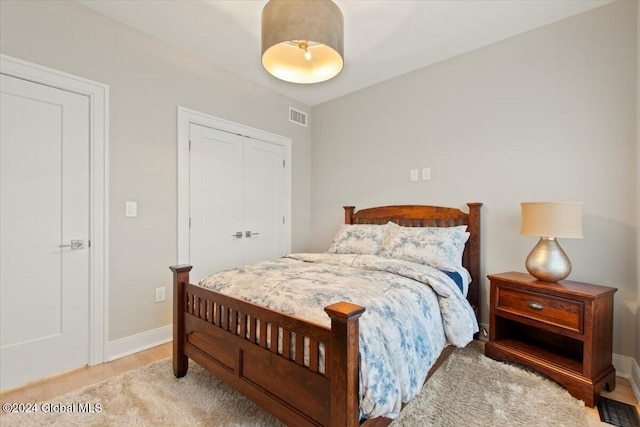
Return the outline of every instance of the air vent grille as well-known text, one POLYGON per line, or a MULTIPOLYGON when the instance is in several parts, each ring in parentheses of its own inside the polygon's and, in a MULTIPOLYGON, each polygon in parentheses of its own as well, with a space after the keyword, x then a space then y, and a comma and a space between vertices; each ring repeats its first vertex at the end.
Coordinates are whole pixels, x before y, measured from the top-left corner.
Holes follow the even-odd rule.
POLYGON ((290 106, 289 111, 289 120, 294 123, 298 124, 307 128, 308 118, 307 114, 301 111, 297 110, 290 106))

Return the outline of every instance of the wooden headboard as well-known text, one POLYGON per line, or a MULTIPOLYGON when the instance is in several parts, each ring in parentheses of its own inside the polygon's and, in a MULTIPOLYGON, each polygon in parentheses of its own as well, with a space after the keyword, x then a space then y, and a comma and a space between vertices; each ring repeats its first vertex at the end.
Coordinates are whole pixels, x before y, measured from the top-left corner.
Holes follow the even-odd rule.
POLYGON ((456 208, 418 205, 385 206, 363 209, 356 212, 354 206, 344 206, 345 212, 345 224, 377 224, 382 225, 392 221, 402 226, 411 227, 445 227, 467 225, 470 237, 466 244, 462 264, 469 271, 472 281, 469 286, 467 297, 479 320, 479 286, 481 282, 480 277, 480 209, 483 203, 476 202, 467 204, 469 208, 469 214, 456 208))

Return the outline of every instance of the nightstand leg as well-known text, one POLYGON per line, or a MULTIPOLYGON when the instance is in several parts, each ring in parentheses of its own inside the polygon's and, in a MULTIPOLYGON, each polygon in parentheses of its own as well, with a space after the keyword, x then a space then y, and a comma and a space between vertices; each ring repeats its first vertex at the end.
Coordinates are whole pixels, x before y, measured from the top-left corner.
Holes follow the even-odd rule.
POLYGON ((605 380, 605 387, 606 391, 610 392, 614 390, 616 385, 616 378, 615 371, 613 371, 613 372, 609 374, 605 380))
POLYGON ((609 392, 615 389, 616 382, 616 378, 615 369, 611 366, 611 370, 601 381, 594 385, 593 390, 593 402, 588 402, 589 399, 584 399, 587 406, 595 406, 598 402, 602 391, 605 390, 609 392))

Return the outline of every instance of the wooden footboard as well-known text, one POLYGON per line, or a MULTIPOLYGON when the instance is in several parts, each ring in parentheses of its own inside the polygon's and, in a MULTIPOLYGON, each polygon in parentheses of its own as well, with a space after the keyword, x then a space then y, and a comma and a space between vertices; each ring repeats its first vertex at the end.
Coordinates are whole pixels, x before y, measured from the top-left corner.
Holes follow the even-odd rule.
POLYGON ((365 308, 344 301, 324 308, 331 319, 330 328, 214 292, 189 283, 189 272, 192 266, 170 266, 174 274, 174 314, 173 367, 176 377, 182 377, 187 373, 189 357, 206 368, 216 376, 289 425, 303 426, 310 425, 357 426, 359 421, 358 371, 359 335, 358 320, 365 308))

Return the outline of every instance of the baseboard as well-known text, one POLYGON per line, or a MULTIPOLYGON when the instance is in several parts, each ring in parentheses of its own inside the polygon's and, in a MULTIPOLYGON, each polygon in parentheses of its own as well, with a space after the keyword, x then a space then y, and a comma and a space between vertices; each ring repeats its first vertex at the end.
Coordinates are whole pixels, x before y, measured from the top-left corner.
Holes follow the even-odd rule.
POLYGON ((632 363, 634 360, 633 358, 626 356, 619 355, 614 353, 612 356, 612 363, 616 371, 616 376, 628 379, 631 377, 632 369, 632 363))
POLYGON ((640 402, 640 367, 634 358, 632 360, 632 368, 631 375, 629 379, 630 380, 630 384, 637 400, 640 402))
POLYGON ((111 361, 135 353, 166 343, 172 340, 172 334, 173 328, 171 324, 162 327, 146 331, 130 336, 115 340, 109 342, 108 360, 111 361))

